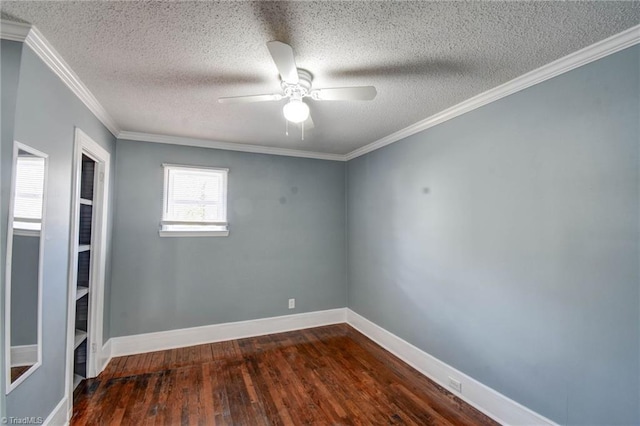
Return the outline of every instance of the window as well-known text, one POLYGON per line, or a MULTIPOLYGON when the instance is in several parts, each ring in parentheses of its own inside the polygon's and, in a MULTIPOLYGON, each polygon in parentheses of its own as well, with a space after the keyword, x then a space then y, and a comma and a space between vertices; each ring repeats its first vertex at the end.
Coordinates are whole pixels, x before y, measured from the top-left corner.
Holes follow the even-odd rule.
POLYGON ((16 161, 15 191, 14 206, 14 220, 13 225, 14 229, 19 230, 37 232, 41 230, 42 223, 45 159, 40 157, 33 156, 20 151, 16 161))
POLYGON ((228 169, 183 166, 164 164, 164 198, 163 215, 160 236, 228 236, 227 219, 227 177, 228 169))

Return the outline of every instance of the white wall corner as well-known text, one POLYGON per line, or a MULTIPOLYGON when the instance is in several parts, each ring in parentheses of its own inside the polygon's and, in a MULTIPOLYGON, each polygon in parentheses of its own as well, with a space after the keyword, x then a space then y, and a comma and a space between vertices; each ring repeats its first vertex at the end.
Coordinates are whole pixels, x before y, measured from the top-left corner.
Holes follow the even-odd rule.
POLYGON ((71 408, 68 403, 68 399, 65 397, 59 402, 49 415, 43 422, 43 425, 48 426, 57 426, 68 425, 70 420, 71 412, 71 408))
POLYGON ((258 336, 285 332, 346 322, 346 308, 334 309, 252 320, 211 325, 175 330, 118 337, 112 337, 109 341, 111 345, 111 357, 123 356, 196 345, 258 336))
POLYGON ((556 423, 512 400, 434 357, 409 343, 351 310, 347 308, 347 323, 378 344, 420 372, 472 406, 502 424, 509 425, 556 425, 556 423), (449 377, 453 377, 462 383, 462 392, 457 392, 448 386, 449 377))

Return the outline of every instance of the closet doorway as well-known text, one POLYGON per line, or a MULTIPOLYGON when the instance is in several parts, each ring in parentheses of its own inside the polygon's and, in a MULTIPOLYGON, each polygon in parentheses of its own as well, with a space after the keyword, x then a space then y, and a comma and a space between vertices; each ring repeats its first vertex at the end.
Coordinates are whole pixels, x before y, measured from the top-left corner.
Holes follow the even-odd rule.
POLYGON ((107 241, 108 194, 110 163, 110 154, 82 131, 76 127, 74 146, 70 239, 68 304, 66 389, 70 414, 73 406, 73 391, 83 379, 97 376, 102 370, 110 355, 103 350, 103 326, 104 286, 106 265, 107 241))

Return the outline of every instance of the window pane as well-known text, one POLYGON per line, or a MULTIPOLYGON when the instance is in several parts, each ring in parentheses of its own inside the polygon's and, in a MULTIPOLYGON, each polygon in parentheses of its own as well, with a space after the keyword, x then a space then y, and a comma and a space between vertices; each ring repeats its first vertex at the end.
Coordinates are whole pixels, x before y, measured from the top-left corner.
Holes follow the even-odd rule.
POLYGON ((207 174, 195 172, 183 171, 171 171, 170 176, 172 188, 172 201, 182 200, 201 201, 215 201, 219 200, 221 193, 221 176, 211 173, 207 174))
POLYGON ((44 172, 45 158, 26 156, 18 156, 16 166, 16 176, 14 214, 16 218, 42 219, 44 172))
POLYGON ((226 171, 217 170, 170 167, 168 171, 166 186, 166 193, 167 204, 164 219, 173 221, 222 222, 226 221, 225 195, 226 177, 226 171))
POLYGON ((220 216, 219 213, 219 209, 217 205, 211 205, 191 203, 177 203, 175 204, 170 204, 169 212, 169 216, 178 220, 193 221, 217 221, 220 216))

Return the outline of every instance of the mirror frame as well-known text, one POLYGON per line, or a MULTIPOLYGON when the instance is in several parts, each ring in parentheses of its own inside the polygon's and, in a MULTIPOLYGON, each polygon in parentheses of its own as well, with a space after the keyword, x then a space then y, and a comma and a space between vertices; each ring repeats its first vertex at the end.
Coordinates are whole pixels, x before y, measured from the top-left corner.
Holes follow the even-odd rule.
POLYGON ((44 153, 22 143, 14 141, 11 176, 11 181, 8 218, 5 276, 5 358, 6 395, 23 382, 42 365, 42 334, 43 312, 42 305, 44 249, 45 243, 45 231, 49 156, 44 153), (37 325, 37 361, 15 381, 11 383, 11 281, 14 227, 14 205, 16 177, 16 167, 19 151, 24 151, 44 159, 43 201, 39 248, 38 278, 37 325))

